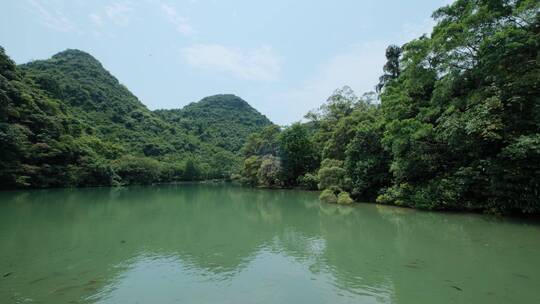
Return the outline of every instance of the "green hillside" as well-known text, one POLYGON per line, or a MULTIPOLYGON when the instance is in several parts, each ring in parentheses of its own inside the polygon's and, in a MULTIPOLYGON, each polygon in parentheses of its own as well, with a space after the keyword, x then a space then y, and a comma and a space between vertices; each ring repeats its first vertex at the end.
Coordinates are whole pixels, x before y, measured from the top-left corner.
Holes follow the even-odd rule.
POLYGON ((121 146, 106 142, 95 136, 95 130, 71 114, 68 106, 44 91, 40 87, 27 73, 23 73, 5 53, 3 48, 0 48, 0 152, 0 184, 2 188, 31 187, 43 186, 48 187, 85 184, 89 185, 110 184, 114 182, 111 166, 106 164, 121 152, 121 146))
POLYGON ((238 152, 245 142, 245 140, 249 134, 261 131, 263 127, 271 124, 271 121, 252 107, 244 100, 234 95, 227 94, 206 97, 198 102, 192 103, 181 109, 165 110, 160 110, 154 111, 164 120, 185 130, 204 141, 232 152, 238 152))
POLYGON ((233 152, 241 147, 246 136, 271 122, 239 98, 228 95, 210 97, 199 103, 192 104, 181 110, 151 112, 92 56, 79 50, 66 50, 46 60, 40 60, 17 66, 9 58, 2 48, 0 94, 2 106, 0 114, 1 149, 0 176, 3 188, 77 186, 164 182, 178 180, 193 180, 226 177, 238 170, 239 158, 233 152))

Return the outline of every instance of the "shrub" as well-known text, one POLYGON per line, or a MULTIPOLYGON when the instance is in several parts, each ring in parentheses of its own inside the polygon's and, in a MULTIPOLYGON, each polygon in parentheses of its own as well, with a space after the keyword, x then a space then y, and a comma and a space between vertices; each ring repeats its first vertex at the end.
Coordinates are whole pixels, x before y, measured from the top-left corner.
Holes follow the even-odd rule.
POLYGON ((161 175, 161 164, 156 160, 150 158, 144 157, 125 156, 113 162, 113 168, 115 172, 121 179, 123 184, 149 184, 158 182, 161 175))
POLYGON ((337 203, 339 204, 346 205, 354 203, 350 196, 348 192, 342 191, 342 193, 341 191, 337 197, 337 203))
POLYGON ((331 159, 324 159, 321 164, 321 168, 318 172, 318 180, 319 178, 318 188, 322 190, 327 189, 332 187, 343 188, 345 184, 345 179, 346 171, 342 168, 343 162, 339 160, 331 159))
POLYGON ((298 177, 297 181, 299 186, 306 189, 311 190, 317 190, 318 188, 319 179, 318 176, 310 173, 305 173, 307 174, 298 177))
POLYGON ((320 194, 319 199, 323 202, 328 203, 332 203, 334 204, 338 202, 338 198, 334 192, 335 191, 328 189, 326 189, 320 194))

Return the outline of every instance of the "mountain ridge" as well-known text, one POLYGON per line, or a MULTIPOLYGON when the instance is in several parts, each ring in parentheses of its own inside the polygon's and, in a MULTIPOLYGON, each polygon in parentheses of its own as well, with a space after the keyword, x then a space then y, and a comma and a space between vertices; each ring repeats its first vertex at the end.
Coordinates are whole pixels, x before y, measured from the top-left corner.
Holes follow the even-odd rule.
POLYGON ((166 121, 184 128, 190 131, 190 134, 197 136, 205 141, 210 142, 229 151, 237 153, 240 150, 249 134, 257 132, 266 126, 272 124, 269 119, 254 108, 247 102, 241 98, 233 94, 219 94, 206 97, 197 102, 193 102, 179 109, 171 109, 167 110, 163 109, 153 111, 159 116, 166 121))
MULTIPOLYGON (((0 180, 4 181, 4 188, 77 186, 165 182, 179 180, 193 180, 228 177, 240 168, 240 159, 234 151, 222 147, 203 135, 213 134, 216 130, 204 131, 210 124, 197 121, 197 116, 190 117, 189 121, 196 124, 199 132, 195 132, 181 124, 165 120, 155 112, 150 110, 94 57, 88 53, 75 49, 67 49, 43 60, 35 60, 24 64, 16 65, 1 48, 2 83, 0 96, 6 96, 2 102, 6 104, 0 123, 2 127, 0 131, 7 142, 18 141, 22 146, 6 146, 3 152, 15 157, 0 164, 0 180), (33 152, 17 157, 16 150, 31 150, 40 147, 45 149, 43 157, 33 152), (56 124, 54 127, 37 128, 33 126, 46 123, 45 125, 56 124), (46 155, 57 153, 57 158, 51 158, 46 155), (42 108, 34 106, 42 104, 42 108)), ((220 126, 232 130, 238 125, 220 126)), ((261 114, 244 101, 255 113, 261 114)))

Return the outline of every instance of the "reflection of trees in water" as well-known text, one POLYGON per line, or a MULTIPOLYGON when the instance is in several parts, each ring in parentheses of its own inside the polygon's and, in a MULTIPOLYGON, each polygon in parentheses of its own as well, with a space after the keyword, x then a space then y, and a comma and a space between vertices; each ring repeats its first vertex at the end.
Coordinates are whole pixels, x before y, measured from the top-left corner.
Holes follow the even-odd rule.
MULTIPOLYGON (((321 204, 321 234, 326 243, 324 258, 321 262, 335 277, 337 287, 351 291, 375 291, 379 294, 388 294, 395 301, 410 303, 437 303, 441 298, 448 299, 455 298, 460 289, 469 289, 468 293, 458 294, 469 303, 480 302, 487 294, 500 295, 502 289, 508 290, 508 283, 522 284, 513 280, 511 272, 524 273, 530 262, 523 261, 523 251, 506 249, 509 245, 503 243, 523 235, 523 227, 508 225, 507 221, 493 221, 492 218, 478 215, 422 212, 408 209, 376 205, 364 205, 347 214, 339 211, 339 206, 330 207, 321 204), (512 265, 511 271, 502 265, 512 265), (471 291, 469 286, 473 286, 478 290, 471 291)), ((526 299, 526 296, 515 293, 513 297, 526 299)), ((529 226, 532 231, 538 226, 529 226)))
POLYGON ((506 225, 498 221, 488 221, 478 216, 430 213, 385 206, 365 205, 355 207, 319 204, 316 193, 282 190, 260 190, 219 185, 182 185, 174 186, 32 191, 0 194, 1 201, 10 202, 9 208, 2 208, 0 214, 0 267, 14 272, 13 279, 26 287, 11 285, 0 288, 0 297, 5 292, 12 294, 23 288, 25 297, 40 299, 74 299, 90 296, 121 279, 121 275, 144 257, 171 257, 171 261, 179 260, 179 266, 200 273, 210 273, 219 280, 230 280, 247 267, 262 249, 292 258, 315 274, 330 273, 337 288, 350 292, 373 295, 385 303, 389 298, 406 302, 437 302, 436 296, 451 296, 453 285, 462 287, 473 279, 463 277, 463 273, 479 273, 476 284, 482 290, 490 290, 490 281, 480 282, 489 275, 504 282, 508 275, 505 268, 482 269, 482 265, 495 265, 506 262, 512 263, 516 273, 522 273, 521 251, 497 253, 505 247, 505 233, 522 233, 523 227, 506 225), (436 293, 423 290, 427 287, 443 288, 436 293))
POLYGON ((384 243, 388 241, 380 237, 392 237, 392 227, 378 224, 380 217, 372 208, 361 209, 351 206, 330 205, 321 203, 319 220, 321 234, 326 243, 324 255, 320 260, 321 266, 324 270, 330 272, 334 278, 336 286, 342 289, 353 293, 371 295, 377 297, 379 301, 384 301, 389 291, 391 283, 386 276, 381 264, 387 253, 384 243))
POLYGON ((284 213, 280 204, 294 204, 293 216, 301 214, 300 210, 304 208, 296 199, 302 197, 301 193, 294 195, 285 191, 266 191, 225 186, 182 185, 150 188, 138 187, 107 189, 51 190, 23 192, 9 198, 18 205, 2 211, 1 218, 6 231, 0 251, 0 256, 8 258, 3 262, 14 265, 18 280, 34 282, 35 286, 27 297, 39 299, 65 294, 67 298, 83 291, 89 295, 115 279, 124 270, 141 255, 176 256, 188 268, 220 275, 224 278, 231 277, 240 272, 261 248, 274 246, 274 236, 295 228, 283 224, 291 214, 284 213), (51 279, 58 281, 59 289, 49 290, 51 279), (31 217, 31 224, 25 221, 31 217))

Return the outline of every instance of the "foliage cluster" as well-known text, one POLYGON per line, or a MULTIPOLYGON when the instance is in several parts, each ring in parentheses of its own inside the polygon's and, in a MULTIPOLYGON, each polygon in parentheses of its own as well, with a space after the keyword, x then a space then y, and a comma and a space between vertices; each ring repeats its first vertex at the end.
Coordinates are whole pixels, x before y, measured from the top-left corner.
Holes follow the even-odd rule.
MULTIPOLYGON (((527 0, 458 0, 438 10, 432 15, 437 22, 430 37, 425 35, 402 46, 389 46, 386 53, 388 61, 376 89, 379 94, 369 93, 359 98, 347 87, 338 90, 318 109, 306 115, 307 123, 297 123, 285 129, 274 141, 277 155, 284 157, 281 176, 284 186, 312 186, 317 182, 323 201, 338 203, 340 192, 345 203, 349 194, 355 200, 374 200, 378 202, 427 209, 465 210, 504 213, 511 212, 540 213, 540 9, 538 2, 527 0)), ((256 150, 246 147, 247 156, 257 155, 256 150)), ((254 135, 255 139, 262 142, 262 135, 254 135)))
POLYGON ((271 124, 270 120, 252 107, 244 100, 234 95, 226 94, 221 94, 207 97, 197 102, 189 104, 181 109, 165 110, 153 111, 164 120, 184 130, 205 142, 234 153, 239 152, 245 142, 248 135, 260 131, 262 128, 271 124))

